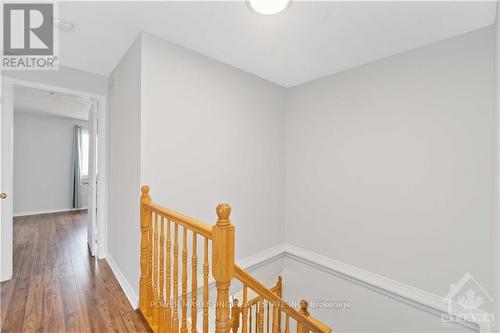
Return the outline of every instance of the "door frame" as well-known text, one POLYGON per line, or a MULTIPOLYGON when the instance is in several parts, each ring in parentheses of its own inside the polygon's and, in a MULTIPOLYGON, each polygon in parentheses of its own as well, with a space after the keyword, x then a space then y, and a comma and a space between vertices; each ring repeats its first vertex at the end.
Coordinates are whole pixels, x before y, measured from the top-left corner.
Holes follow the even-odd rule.
POLYGON ((98 154, 97 169, 99 173, 96 189, 97 197, 97 216, 96 220, 97 228, 97 258, 102 259, 106 257, 107 252, 108 210, 108 113, 107 96, 98 94, 35 82, 2 76, 1 81, 2 97, 0 143, 1 141, 1 191, 8 194, 7 200, 2 200, 0 235, 2 245, 1 250, 1 268, 0 281, 10 280, 12 276, 12 259, 13 253, 12 249, 13 235, 13 152, 13 131, 14 125, 13 121, 14 87, 16 86, 47 90, 74 95, 88 97, 97 100, 97 112, 98 154))
MULTIPOLYGON (((97 252, 97 238, 98 233, 97 226, 97 209, 96 211, 97 203, 97 186, 90 186, 90 195, 88 198, 88 206, 87 220, 91 222, 91 224, 87 223, 87 242, 92 256, 96 256, 97 252)), ((97 156, 96 152, 99 132, 97 127, 98 123, 98 101, 92 98, 91 103, 91 107, 89 111, 89 122, 88 126, 89 134, 92 133, 93 137, 89 139, 89 165, 95 165, 97 156)), ((89 168, 88 179, 89 184, 97 184, 97 174, 98 168, 89 168)))

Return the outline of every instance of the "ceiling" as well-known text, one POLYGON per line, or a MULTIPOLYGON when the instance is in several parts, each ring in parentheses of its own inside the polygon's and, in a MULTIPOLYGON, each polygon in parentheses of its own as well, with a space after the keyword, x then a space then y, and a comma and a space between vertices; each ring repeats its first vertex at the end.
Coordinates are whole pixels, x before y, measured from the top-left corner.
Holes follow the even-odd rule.
POLYGON ((495 19, 496 1, 446 1, 442 2, 430 1, 359 2, 355 1, 327 2, 293 2, 286 11, 276 15, 264 16, 251 11, 245 2, 137 2, 60 2, 60 16, 69 20, 76 26, 72 32, 60 32, 60 61, 64 65, 108 76, 141 30, 188 48, 286 87, 292 86, 474 30, 490 25, 495 19))
POLYGON ((57 116, 85 120, 89 120, 89 112, 92 102, 89 98, 72 95, 25 87, 18 87, 16 86, 14 90, 14 111, 35 114, 57 116))

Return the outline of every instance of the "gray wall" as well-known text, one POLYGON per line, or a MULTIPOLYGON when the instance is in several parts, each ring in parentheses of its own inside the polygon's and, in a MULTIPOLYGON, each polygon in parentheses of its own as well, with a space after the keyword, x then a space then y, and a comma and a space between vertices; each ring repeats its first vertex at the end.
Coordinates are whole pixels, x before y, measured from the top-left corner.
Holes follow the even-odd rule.
POLYGON ((237 257, 241 258, 283 242, 285 122, 285 98, 284 89, 254 76, 144 33, 131 47, 110 77, 110 163, 109 252, 133 290, 138 295, 139 267, 139 206, 140 184, 151 185, 151 194, 154 201, 210 223, 216 223, 215 208, 218 202, 227 201, 233 205, 232 219, 237 229, 237 257))
MULTIPOLYGON (((73 132, 74 125, 79 125, 88 128, 88 121, 45 115, 37 115, 14 111, 14 185, 13 206, 14 215, 26 213, 68 209, 72 209, 72 162, 73 132)), ((88 191, 84 190, 82 194, 82 206, 88 206, 88 191)))
POLYGON ((490 27, 289 89, 287 96, 287 124, 286 241, 310 250, 440 295, 446 295, 450 283, 456 282, 469 271, 487 290, 491 290, 491 230, 493 214, 494 84, 494 30, 490 27))
POLYGON ((139 208, 140 186, 140 107, 141 75, 140 71, 141 51, 140 39, 137 39, 120 61, 110 77, 109 102, 109 187, 108 228, 108 252, 138 296, 139 266, 139 245, 140 231, 139 208))
POLYGON ((151 186, 152 198, 157 202, 212 224, 216 221, 215 207, 219 202, 228 201, 232 206, 231 216, 236 228, 236 258, 248 256, 283 242, 284 211, 285 111, 285 89, 255 76, 145 33, 143 37, 143 58, 141 132, 141 182, 151 186))
MULTIPOLYGON (((491 236, 492 246, 491 264, 492 270, 492 297, 497 300, 500 300, 500 243, 500 170, 500 151, 499 147, 500 143, 500 20, 499 15, 500 1, 497 0, 497 11, 496 20, 494 25, 495 33, 495 91, 495 126, 494 173, 495 178, 494 181, 494 220, 493 220, 491 236)), ((495 304, 494 314, 497 319, 494 324, 496 331, 499 331, 498 317, 500 319, 500 305, 498 301, 495 304)))
POLYGON ((309 306, 313 316, 333 328, 333 332, 386 333, 392 332, 439 333, 448 333, 476 332, 473 329, 455 324, 448 327, 443 327, 441 317, 385 295, 337 276, 290 258, 285 258, 283 264, 285 268, 282 273, 285 293, 283 298, 287 301, 297 302, 301 299, 318 302, 336 303, 351 303, 351 308, 326 308, 309 306), (308 286, 307 290, 304 286, 308 286))

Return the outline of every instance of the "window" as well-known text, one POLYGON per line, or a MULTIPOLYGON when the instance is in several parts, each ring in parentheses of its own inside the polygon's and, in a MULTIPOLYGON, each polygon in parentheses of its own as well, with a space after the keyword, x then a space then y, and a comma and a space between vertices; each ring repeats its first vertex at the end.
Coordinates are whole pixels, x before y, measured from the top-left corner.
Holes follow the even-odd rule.
POLYGON ((89 133, 87 129, 82 129, 82 140, 81 144, 82 150, 80 170, 81 170, 81 176, 82 180, 87 181, 88 181, 89 173, 89 133))

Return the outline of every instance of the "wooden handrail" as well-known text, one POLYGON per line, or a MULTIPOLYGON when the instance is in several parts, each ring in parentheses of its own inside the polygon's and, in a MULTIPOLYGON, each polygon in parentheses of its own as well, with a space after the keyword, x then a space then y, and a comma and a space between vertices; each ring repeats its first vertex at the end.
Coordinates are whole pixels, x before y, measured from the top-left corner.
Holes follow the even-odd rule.
POLYGON ((309 321, 313 323, 317 326, 321 328, 323 332, 328 332, 328 333, 332 331, 333 330, 322 322, 313 317, 314 316, 309 315, 308 318, 309 321))
POLYGON ((307 317, 304 316, 285 302, 278 296, 268 289, 253 277, 245 271, 239 267, 240 266, 235 265, 235 277, 241 282, 246 285, 253 290, 259 295, 267 300, 276 304, 278 308, 294 319, 300 324, 307 328, 308 330, 319 333, 330 333, 332 330, 325 325, 319 325, 317 320, 312 321, 307 317))
POLYGON ((154 203, 150 202, 143 202, 143 205, 153 211, 153 212, 166 217, 175 222, 209 239, 212 239, 212 226, 203 222, 182 214, 154 203))
MULTIPOLYGON (((257 296, 253 298, 246 303, 249 307, 256 305, 259 301, 261 301, 265 300, 265 297, 258 295, 257 296)), ((277 294, 279 288, 277 285, 271 288, 270 289, 273 293, 277 294)))

